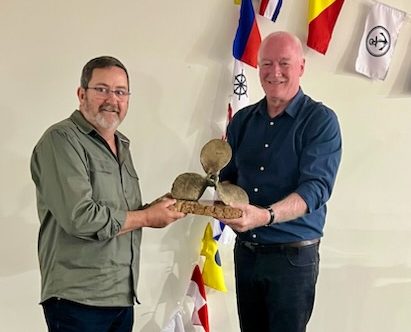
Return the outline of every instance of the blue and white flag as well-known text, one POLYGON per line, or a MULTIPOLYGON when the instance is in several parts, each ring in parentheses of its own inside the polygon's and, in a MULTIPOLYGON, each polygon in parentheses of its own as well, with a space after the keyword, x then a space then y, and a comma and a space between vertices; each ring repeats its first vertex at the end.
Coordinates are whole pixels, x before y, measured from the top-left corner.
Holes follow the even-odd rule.
POLYGON ((269 19, 274 22, 276 21, 278 16, 280 12, 283 1, 281 0, 261 0, 260 6, 259 9, 259 14, 269 19))
POLYGON ((212 225, 213 234, 213 238, 220 243, 225 244, 233 244, 236 237, 236 235, 234 232, 231 228, 220 221, 216 219, 214 219, 212 225))
POLYGON ((399 32, 407 13, 378 2, 373 5, 366 19, 365 28, 361 41, 355 67, 356 71, 372 79, 384 80, 387 74, 399 32))
POLYGON ((162 332, 185 332, 185 330, 182 317, 181 308, 177 308, 170 318, 167 324, 161 331, 162 332))

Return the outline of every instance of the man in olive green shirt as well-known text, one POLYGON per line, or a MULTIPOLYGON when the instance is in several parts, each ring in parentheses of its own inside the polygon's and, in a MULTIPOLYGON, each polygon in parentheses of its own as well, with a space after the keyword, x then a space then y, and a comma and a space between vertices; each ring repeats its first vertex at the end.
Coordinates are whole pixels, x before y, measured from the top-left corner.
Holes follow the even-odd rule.
POLYGON ((131 331, 133 323, 133 305, 137 299, 137 285, 139 270, 141 227, 164 227, 185 215, 172 209, 175 200, 164 197, 143 210, 138 177, 134 168, 129 149, 129 140, 116 129, 127 114, 129 99, 129 79, 127 71, 123 64, 115 58, 105 56, 90 60, 83 68, 80 87, 77 92, 80 106, 70 117, 50 127, 43 135, 34 149, 31 161, 31 174, 36 187, 38 212, 41 224, 38 244, 40 268, 42 280, 41 299, 49 331, 77 331, 82 332, 131 331))

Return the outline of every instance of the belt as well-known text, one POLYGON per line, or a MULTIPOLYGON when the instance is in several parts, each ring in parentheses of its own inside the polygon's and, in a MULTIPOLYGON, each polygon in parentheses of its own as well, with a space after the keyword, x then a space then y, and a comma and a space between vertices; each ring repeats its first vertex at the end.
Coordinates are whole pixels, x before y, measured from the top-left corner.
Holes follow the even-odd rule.
POLYGON ((313 239, 311 240, 304 240, 296 242, 277 244, 263 244, 246 241, 238 240, 238 243, 242 246, 248 249, 253 252, 260 253, 271 253, 287 251, 297 251, 302 248, 314 245, 319 243, 321 239, 313 239))

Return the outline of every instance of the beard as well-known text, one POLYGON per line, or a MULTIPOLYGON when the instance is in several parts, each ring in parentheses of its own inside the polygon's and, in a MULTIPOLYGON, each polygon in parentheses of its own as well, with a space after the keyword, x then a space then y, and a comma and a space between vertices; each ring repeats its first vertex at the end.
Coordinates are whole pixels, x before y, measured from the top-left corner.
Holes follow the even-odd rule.
POLYGON ((118 117, 115 119, 108 119, 104 117, 104 114, 98 113, 95 119, 97 124, 102 128, 105 129, 112 129, 116 130, 120 124, 120 120, 118 117))
POLYGON ((105 103, 107 104, 104 104, 99 107, 99 111, 96 116, 95 119, 96 123, 102 128, 107 129, 112 129, 116 130, 117 129, 121 122, 121 121, 118 115, 119 111, 117 107, 113 105, 109 104, 105 103), (111 116, 107 117, 105 116, 106 112, 114 113, 115 117, 111 116))

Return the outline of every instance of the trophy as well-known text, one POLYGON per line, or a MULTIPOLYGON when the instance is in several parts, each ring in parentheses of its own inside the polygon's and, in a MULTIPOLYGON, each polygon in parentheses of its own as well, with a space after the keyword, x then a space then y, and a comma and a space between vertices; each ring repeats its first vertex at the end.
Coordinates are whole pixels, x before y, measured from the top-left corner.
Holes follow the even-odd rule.
POLYGON ((247 204, 249 201, 247 193, 241 187, 225 182, 219 182, 219 172, 230 162, 232 155, 232 151, 230 145, 226 142, 220 139, 213 139, 204 145, 200 153, 200 162, 206 174, 205 176, 195 173, 184 173, 179 175, 173 182, 171 192, 171 196, 176 199, 175 207, 179 212, 201 215, 211 216, 217 219, 225 219, 238 218, 242 216, 242 210, 229 206, 230 203, 242 203, 247 204), (207 187, 213 187, 218 195, 219 199, 210 201, 200 199, 207 187))

